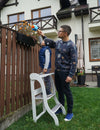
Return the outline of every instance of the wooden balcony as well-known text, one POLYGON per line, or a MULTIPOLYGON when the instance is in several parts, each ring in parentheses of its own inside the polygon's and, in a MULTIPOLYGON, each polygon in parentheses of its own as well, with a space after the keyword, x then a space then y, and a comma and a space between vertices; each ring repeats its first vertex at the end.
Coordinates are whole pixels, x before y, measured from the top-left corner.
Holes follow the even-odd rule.
POLYGON ((89 5, 87 4, 85 5, 80 5, 75 8, 74 11, 75 16, 88 15, 89 13, 89 5))
POLYGON ((74 13, 75 16, 88 15, 89 13, 89 8, 88 4, 84 5, 79 5, 72 7, 67 8, 65 9, 59 10, 56 14, 59 20, 61 19, 70 18, 72 17, 72 13, 74 13))
MULTIPOLYGON (((33 19, 25 20, 26 21, 31 25, 35 24, 36 25, 38 26, 40 30, 44 30, 42 31, 48 35, 50 35, 48 34, 52 35, 50 34, 57 35, 57 20, 55 16, 53 15, 49 15, 51 16, 42 17, 33 19)), ((19 24, 23 22, 22 21, 16 22, 8 24, 6 24, 2 25, 13 29, 17 31, 18 31, 18 25, 21 25, 19 24), (16 23, 17 26, 15 26, 16 23)))
POLYGON ((100 30, 100 6, 96 7, 90 8, 90 19, 89 28, 91 31, 94 30, 100 30))

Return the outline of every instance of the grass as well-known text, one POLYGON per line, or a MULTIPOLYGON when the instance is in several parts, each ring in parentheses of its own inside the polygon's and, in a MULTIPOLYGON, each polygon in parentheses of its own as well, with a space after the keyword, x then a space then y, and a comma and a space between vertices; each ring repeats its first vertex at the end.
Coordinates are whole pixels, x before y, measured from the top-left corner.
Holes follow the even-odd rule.
MULTIPOLYGON (((64 119, 64 115, 58 115, 59 123, 60 123, 59 126, 55 126, 54 120, 52 118, 47 112, 41 117, 39 119, 36 124, 35 122, 34 124, 32 117, 32 111, 29 112, 8 128, 5 130, 100 130, 100 88, 95 88, 77 87, 71 87, 72 92, 73 94, 74 102, 74 106, 73 111, 74 115, 73 119, 69 122, 65 122, 64 119)), ((38 107, 37 105, 37 112, 40 112, 42 108, 42 104, 41 103, 38 107)), ((49 106, 52 107, 54 103, 53 99, 50 99, 49 102, 49 106)), ((67 107, 66 104, 65 107, 67 107)))

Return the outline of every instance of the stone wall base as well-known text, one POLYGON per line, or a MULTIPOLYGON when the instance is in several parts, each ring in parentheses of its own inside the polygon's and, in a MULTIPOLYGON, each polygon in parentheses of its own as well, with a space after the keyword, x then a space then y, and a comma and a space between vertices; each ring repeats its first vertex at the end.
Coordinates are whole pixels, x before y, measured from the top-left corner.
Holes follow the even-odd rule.
MULTIPOLYGON (((3 118, 0 120, 0 130, 5 130, 7 128, 16 121, 24 115, 31 110, 32 110, 32 104, 31 103, 24 106, 16 111, 13 111, 15 112, 8 114, 10 115, 6 115, 8 116, 3 118)), ((39 101, 35 103, 37 104, 35 105, 38 105, 42 102, 40 101, 39 101)))

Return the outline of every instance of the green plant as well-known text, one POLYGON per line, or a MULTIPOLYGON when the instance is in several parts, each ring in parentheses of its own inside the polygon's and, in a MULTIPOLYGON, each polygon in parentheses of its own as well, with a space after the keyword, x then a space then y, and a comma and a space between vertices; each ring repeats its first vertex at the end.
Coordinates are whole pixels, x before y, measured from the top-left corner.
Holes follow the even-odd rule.
POLYGON ((86 74, 85 73, 85 72, 84 68, 80 68, 82 69, 77 69, 77 76, 82 75, 86 74))
POLYGON ((26 21, 22 21, 22 22, 14 25, 18 30, 18 32, 26 35, 27 36, 29 36, 37 40, 38 40, 38 34, 36 29, 34 32, 33 28, 34 29, 36 25, 31 24, 33 25, 30 24, 26 21))

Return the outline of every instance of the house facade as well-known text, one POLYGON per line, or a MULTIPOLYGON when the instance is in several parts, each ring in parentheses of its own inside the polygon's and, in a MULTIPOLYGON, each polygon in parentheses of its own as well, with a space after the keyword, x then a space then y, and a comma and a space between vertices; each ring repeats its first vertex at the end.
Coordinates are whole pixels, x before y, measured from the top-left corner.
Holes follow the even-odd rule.
MULTIPOLYGON (((85 2, 84 4, 84 0, 63 0, 65 1, 59 0, 31 0, 27 1, 23 0, 8 0, 4 5, 4 6, 1 10, 1 21, 2 25, 14 23, 19 22, 23 20, 29 20, 33 19, 33 23, 37 23, 38 19, 41 20, 42 17, 42 20, 49 23, 47 26, 48 27, 47 29, 43 29, 43 31, 47 37, 57 40, 57 31, 61 25, 66 24, 71 26, 72 30, 72 32, 70 36, 70 39, 77 45, 78 40, 81 40, 82 44, 83 52, 83 61, 81 65, 85 67, 85 72, 88 73, 92 73, 92 69, 91 71, 92 66, 100 66, 100 0, 85 0, 85 2), (48 21, 48 17, 51 17, 49 16, 53 16, 55 17, 55 21, 53 21, 54 25, 50 29, 49 26, 52 25, 52 20, 51 23, 48 21), (64 1, 67 4, 63 4, 64 1)), ((44 24, 42 26, 41 23, 38 23, 38 26, 41 26, 41 31, 44 24)), ((78 53, 81 53, 81 49, 80 52, 78 53)))

